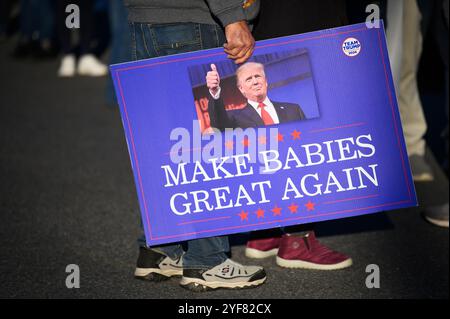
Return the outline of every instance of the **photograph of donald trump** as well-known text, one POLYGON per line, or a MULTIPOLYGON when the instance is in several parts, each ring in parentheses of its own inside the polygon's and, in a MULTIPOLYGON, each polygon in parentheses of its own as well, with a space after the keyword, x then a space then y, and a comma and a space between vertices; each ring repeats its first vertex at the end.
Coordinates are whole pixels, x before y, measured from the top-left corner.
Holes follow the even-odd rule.
POLYGON ((305 120, 306 116, 299 104, 272 101, 268 96, 268 83, 263 64, 254 62, 248 62, 240 66, 236 71, 236 86, 247 101, 246 105, 242 109, 226 110, 223 100, 221 96, 220 76, 215 65, 211 63, 211 69, 206 76, 206 83, 209 91, 208 104, 208 110, 211 127, 223 131, 227 128, 245 128, 278 124, 292 121, 305 120))

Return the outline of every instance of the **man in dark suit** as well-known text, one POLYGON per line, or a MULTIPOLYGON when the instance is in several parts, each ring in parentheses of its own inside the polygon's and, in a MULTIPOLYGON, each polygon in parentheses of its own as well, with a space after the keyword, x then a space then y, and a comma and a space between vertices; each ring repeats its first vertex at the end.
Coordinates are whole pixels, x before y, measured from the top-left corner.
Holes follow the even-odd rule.
POLYGON ((277 124, 286 122, 306 119, 304 112, 298 104, 271 101, 267 95, 268 85, 263 64, 252 62, 248 62, 237 69, 236 73, 238 89, 247 100, 246 106, 242 109, 226 111, 223 100, 221 97, 220 78, 219 74, 215 65, 211 64, 211 71, 207 73, 206 79, 208 88, 210 92, 209 104, 208 109, 211 127, 218 128, 221 132, 226 128, 245 128, 277 124))

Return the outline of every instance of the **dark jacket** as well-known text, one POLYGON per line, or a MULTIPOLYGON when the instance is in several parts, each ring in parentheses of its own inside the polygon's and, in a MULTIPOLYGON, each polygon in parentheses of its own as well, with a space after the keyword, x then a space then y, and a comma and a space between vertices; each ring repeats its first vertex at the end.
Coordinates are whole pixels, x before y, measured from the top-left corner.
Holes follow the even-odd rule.
MULTIPOLYGON (((248 104, 242 109, 226 111, 222 99, 215 100, 210 97, 209 99, 208 110, 211 127, 216 128, 221 131, 223 131, 227 128, 240 128, 244 129, 252 127, 264 126, 264 123, 261 117, 253 107, 248 104)), ((287 122, 307 119, 299 104, 271 101, 274 106, 278 116, 280 123, 285 123, 287 122)))
MULTIPOLYGON (((348 24, 345 0, 320 0, 316 1, 306 0, 261 0, 260 14, 254 30, 254 35, 256 40, 260 40, 309 32, 341 26, 348 24)), ((360 3, 353 0, 352 5, 360 3)))

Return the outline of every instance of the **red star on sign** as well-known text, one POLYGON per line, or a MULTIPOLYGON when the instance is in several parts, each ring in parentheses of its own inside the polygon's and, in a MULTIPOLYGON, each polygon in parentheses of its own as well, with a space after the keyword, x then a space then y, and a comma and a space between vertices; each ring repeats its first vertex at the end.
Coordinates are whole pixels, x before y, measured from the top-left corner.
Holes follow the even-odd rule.
POLYGON ((288 209, 292 212, 290 213, 297 213, 298 208, 299 206, 293 203, 293 205, 292 203, 289 207, 288 205, 288 209))
POLYGON ((248 221, 248 212, 245 212, 243 211, 239 214, 237 215, 241 217, 241 221, 246 220, 248 221))
POLYGON ((225 144, 226 148, 231 150, 231 148, 232 150, 234 146, 234 142, 232 141, 227 141, 225 144))
POLYGON ((264 210, 260 209, 259 208, 256 212, 258 220, 260 218, 264 218, 264 210))
POLYGON ((262 136, 258 138, 260 144, 265 145, 267 143, 267 139, 266 136, 262 136))
POLYGON ((291 134, 293 139, 295 140, 300 139, 301 132, 300 132, 296 130, 294 130, 291 134))
POLYGON ((250 141, 247 137, 243 139, 241 143, 242 143, 244 147, 248 147, 250 145, 250 141))
POLYGON ((315 208, 315 204, 310 201, 309 200, 307 204, 305 204, 305 206, 307 209, 307 211, 313 211, 315 208))
POLYGON ((275 214, 272 216, 279 216, 281 215, 281 211, 282 209, 278 207, 273 208, 271 211, 275 214))
POLYGON ((283 142, 284 140, 284 135, 283 135, 280 133, 278 133, 277 140, 278 138, 278 142, 283 142))

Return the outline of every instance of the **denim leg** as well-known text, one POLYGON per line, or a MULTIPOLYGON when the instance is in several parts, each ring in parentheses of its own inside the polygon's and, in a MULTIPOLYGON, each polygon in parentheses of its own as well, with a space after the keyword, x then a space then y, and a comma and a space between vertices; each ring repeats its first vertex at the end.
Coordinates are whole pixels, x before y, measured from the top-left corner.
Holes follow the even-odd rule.
POLYGON ((56 4, 56 25, 57 33, 56 33, 61 49, 62 53, 65 55, 74 53, 71 42, 71 34, 72 34, 71 30, 66 27, 66 22, 67 14, 65 10, 68 5, 73 2, 70 0, 59 0, 55 2, 56 4))
MULTIPOLYGON (((122 0, 111 0, 109 3, 109 12, 111 35, 111 43, 110 64, 126 62, 130 60, 130 34, 127 29, 128 27, 127 16, 128 12, 122 0)), ((117 103, 111 76, 108 80, 106 91, 106 100, 109 105, 116 104, 117 103)))
POLYGON ((183 258, 183 268, 201 268, 208 269, 220 264, 225 261, 228 257, 226 253, 230 250, 228 236, 223 236, 221 237, 214 237, 198 239, 188 241, 188 249, 183 258))
POLYGON ((54 27, 55 23, 54 19, 55 13, 50 0, 39 0, 37 6, 36 5, 37 13, 38 24, 37 26, 39 30, 39 34, 40 40, 52 40, 54 37, 54 27))
POLYGON ((20 26, 19 31, 20 29, 20 35, 22 40, 28 40, 26 41, 32 40, 33 32, 35 31, 33 23, 34 19, 34 12, 33 1, 31 0, 21 0, 20 3, 20 26))
MULTIPOLYGON (((133 60, 137 60, 187 52, 218 47, 223 45, 225 38, 223 31, 218 26, 192 23, 160 24, 130 23, 131 39, 131 51, 133 60)), ((188 246, 187 251, 183 257, 183 263, 184 267, 193 268, 211 268, 225 261, 228 257, 225 253, 229 251, 229 246, 228 237, 223 236, 191 240, 187 242, 188 246)), ((181 244, 171 244, 150 248, 163 253, 174 259, 180 256, 182 252, 181 244)), ((138 238, 138 243, 142 246, 146 246, 145 235, 143 234, 138 238)))
POLYGON ((10 23, 10 17, 13 4, 13 0, 0 0, 0 35, 1 33, 5 33, 9 30, 7 30, 10 23))
POLYGON ((94 9, 95 1, 91 0, 78 0, 72 2, 78 3, 80 10, 80 25, 83 27, 80 27, 80 55, 89 54, 93 53, 90 45, 93 37, 94 25, 94 9))
MULTIPOLYGON (((144 29, 144 25, 140 23, 129 23, 130 31, 131 59, 134 60, 138 60, 155 57, 157 56, 155 51, 151 46, 150 49, 149 51, 147 44, 150 40, 145 38, 144 29)), ((175 244, 171 245, 167 245, 155 247, 150 247, 155 250, 163 253, 173 259, 177 259, 179 257, 183 254, 182 246, 179 244, 175 244)), ((141 233, 137 240, 140 247, 148 247, 146 241, 145 235, 142 223, 142 220, 140 223, 141 229, 141 233)))
POLYGON ((127 18, 128 12, 122 0, 111 0, 109 3, 109 12, 111 35, 112 35, 111 42, 111 46, 110 63, 112 64, 125 62, 129 60, 130 56, 129 52, 130 42, 130 38, 128 30, 128 25, 127 18))

